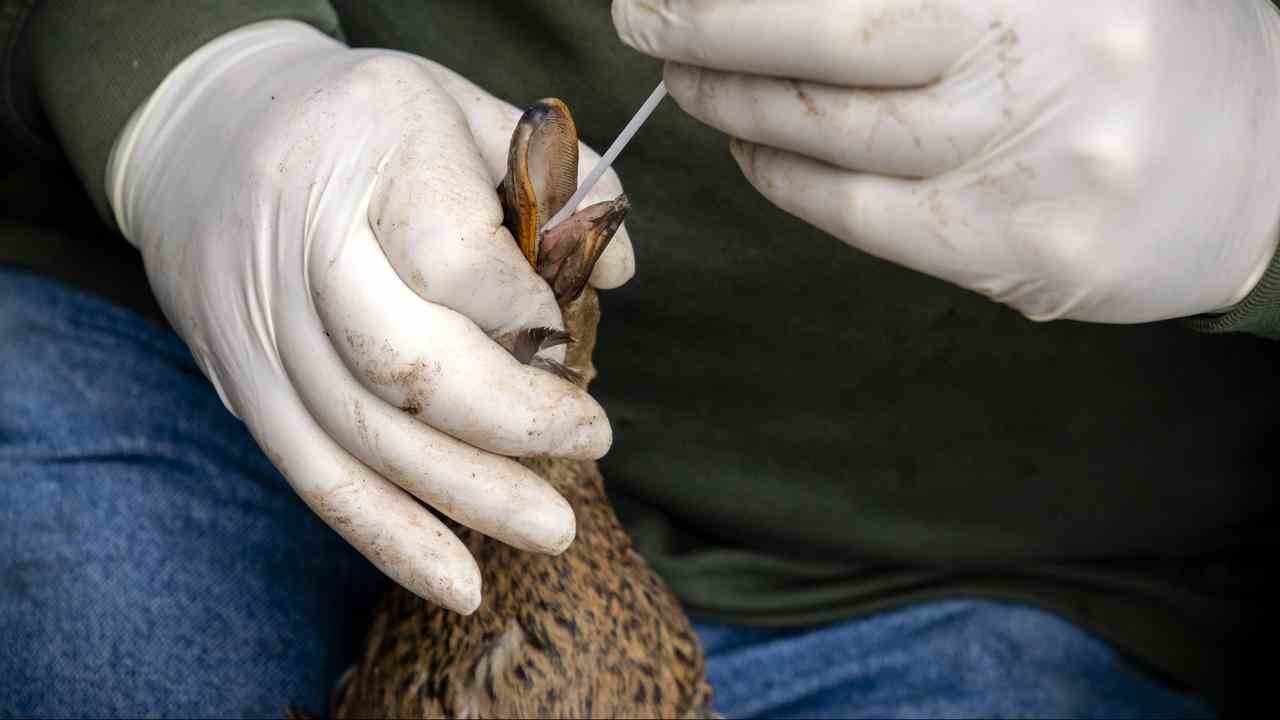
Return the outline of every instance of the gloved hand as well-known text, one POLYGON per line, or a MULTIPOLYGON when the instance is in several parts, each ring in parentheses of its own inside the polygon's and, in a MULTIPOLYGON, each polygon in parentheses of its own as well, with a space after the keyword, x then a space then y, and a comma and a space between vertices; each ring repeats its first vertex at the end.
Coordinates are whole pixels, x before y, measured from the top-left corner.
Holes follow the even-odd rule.
MULTIPOLYGON (((574 538, 573 510, 548 484, 507 456, 600 457, 612 443, 605 412, 585 393, 548 372, 522 364, 493 340, 527 327, 563 327, 558 305, 504 228, 496 186, 505 171, 508 143, 520 112, 436 64, 399 52, 350 49, 299 22, 271 21, 242 28, 212 41, 181 63, 135 114, 118 139, 106 173, 111 205, 124 235, 141 250, 158 301, 231 411, 236 413, 305 502, 379 568, 413 592, 462 613, 479 605, 482 578, 466 547, 417 499, 464 525, 521 548, 550 553, 562 552, 574 538)), ((591 276, 596 287, 618 286, 634 272, 630 242, 621 230, 591 276)), ((621 184, 611 175, 586 203, 617 195, 621 184)), ((545 356, 562 362, 563 346, 545 356)))
POLYGON ((671 95, 691 115, 739 139, 730 148, 749 181, 773 203, 862 250, 976 290, 1035 319, 1068 318, 1106 322, 1139 322, 1217 311, 1239 302, 1259 280, 1275 250, 1280 210, 1280 18, 1269 0, 1194 3, 1175 0, 1095 0, 1049 3, 1032 0, 822 0, 813 2, 713 0, 614 0, 613 19, 623 42, 666 61, 665 79, 671 95))

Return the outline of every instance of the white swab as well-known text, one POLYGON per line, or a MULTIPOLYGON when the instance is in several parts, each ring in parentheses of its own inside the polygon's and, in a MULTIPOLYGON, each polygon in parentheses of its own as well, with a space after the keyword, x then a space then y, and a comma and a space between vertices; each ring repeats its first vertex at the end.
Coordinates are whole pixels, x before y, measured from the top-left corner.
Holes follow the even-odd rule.
POLYGON ((565 204, 542 228, 544 232, 569 217, 577 208, 585 196, 609 167, 661 101, 668 94, 664 82, 659 82, 659 84, 624 128, 592 170, 565 204))

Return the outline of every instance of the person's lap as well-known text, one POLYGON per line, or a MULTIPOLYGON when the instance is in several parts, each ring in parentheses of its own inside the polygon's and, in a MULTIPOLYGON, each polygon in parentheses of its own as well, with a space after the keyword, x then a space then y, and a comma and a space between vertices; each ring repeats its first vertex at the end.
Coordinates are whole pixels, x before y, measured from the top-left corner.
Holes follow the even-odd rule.
POLYGON ((776 631, 704 624, 696 626, 707 650, 710 681, 717 694, 717 709, 727 717, 808 718, 891 717, 1208 717, 1213 711, 1197 699, 1174 692, 1136 670, 1108 646, 1056 615, 1023 605, 969 599, 920 604, 822 628, 776 631))
POLYGON ((0 269, 0 608, 0 715, 281 714, 289 703, 316 704, 354 651, 372 602, 387 581, 299 501, 201 375, 181 341, 131 313, 33 275, 0 269))
MULTIPOLYGON (((235 418, 226 412, 176 336, 104 301, 26 272, 0 267, 0 641, 0 715, 279 715, 293 702, 319 711, 331 683, 352 659, 373 603, 388 582, 301 504, 235 418)), ((1206 708, 1130 670, 1109 648, 1055 616, 1029 608, 973 600, 923 605, 824 628, 782 632, 700 624, 719 707, 727 716, 974 715, 1204 715, 1206 708)))

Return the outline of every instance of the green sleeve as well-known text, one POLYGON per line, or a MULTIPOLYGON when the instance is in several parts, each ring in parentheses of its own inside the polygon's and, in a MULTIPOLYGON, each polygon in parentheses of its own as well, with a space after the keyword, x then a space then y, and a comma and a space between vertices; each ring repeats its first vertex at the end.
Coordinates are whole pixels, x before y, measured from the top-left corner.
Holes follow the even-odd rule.
POLYGON ((297 19, 339 38, 339 20, 328 0, 183 0, 177 3, 146 0, 3 0, 4 35, 0 67, 7 96, 0 108, 0 130, 6 131, 10 144, 24 145, 39 153, 41 144, 56 144, 81 180, 100 215, 114 227, 104 191, 104 173, 112 143, 134 110, 146 99, 175 65, 208 41, 240 26, 267 19, 297 19))
POLYGON ((1244 300, 1225 313, 1217 315, 1206 315, 1188 319, 1192 328, 1206 333, 1244 332, 1272 339, 1280 339, 1280 250, 1278 250, 1260 281, 1244 300))

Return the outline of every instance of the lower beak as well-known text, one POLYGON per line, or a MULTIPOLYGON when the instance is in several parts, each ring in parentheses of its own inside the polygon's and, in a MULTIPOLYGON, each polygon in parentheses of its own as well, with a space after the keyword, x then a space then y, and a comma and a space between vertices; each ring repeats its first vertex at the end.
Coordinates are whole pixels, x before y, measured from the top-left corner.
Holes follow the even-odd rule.
POLYGON ((594 204, 573 214, 563 222, 544 233, 541 242, 541 251, 536 267, 537 272, 550 284, 560 304, 566 304, 576 298, 584 288, 597 262, 623 222, 630 206, 628 198, 623 195, 613 200, 594 204))

